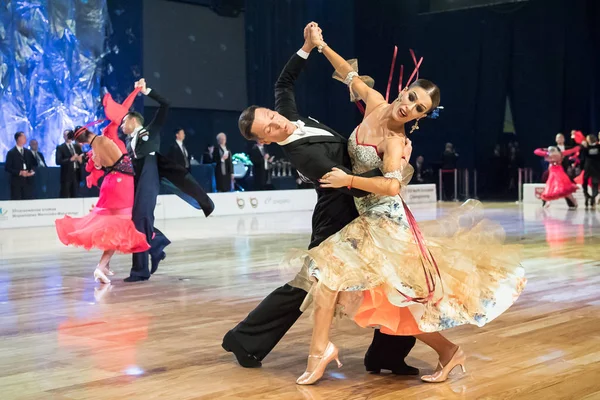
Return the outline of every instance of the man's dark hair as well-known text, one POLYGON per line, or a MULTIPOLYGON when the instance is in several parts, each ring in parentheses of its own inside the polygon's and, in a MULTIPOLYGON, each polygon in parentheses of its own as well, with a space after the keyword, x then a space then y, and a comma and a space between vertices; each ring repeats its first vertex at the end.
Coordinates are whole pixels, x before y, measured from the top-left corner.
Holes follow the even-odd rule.
POLYGON ((128 116, 131 118, 135 118, 138 122, 139 124, 143 126, 144 122, 144 118, 141 113, 140 113, 136 111, 131 111, 127 113, 126 116, 128 116))
POLYGON ((256 140, 256 136, 252 132, 252 126, 254 122, 255 116, 255 112, 260 106, 252 105, 244 110, 241 114, 238 121, 238 125, 240 132, 245 139, 250 140, 256 140))
POLYGON ((181 131, 185 129, 181 127, 176 127, 178 128, 175 128, 173 132, 175 132, 172 134, 176 135, 180 132, 178 131, 181 131))
POLYGON ((594 134, 589 134, 588 137, 589 140, 592 144, 598 142, 598 137, 594 134))
POLYGON ((23 131, 20 131, 16 132, 14 136, 15 142, 18 141, 19 137, 22 135, 24 135, 24 132, 23 131))

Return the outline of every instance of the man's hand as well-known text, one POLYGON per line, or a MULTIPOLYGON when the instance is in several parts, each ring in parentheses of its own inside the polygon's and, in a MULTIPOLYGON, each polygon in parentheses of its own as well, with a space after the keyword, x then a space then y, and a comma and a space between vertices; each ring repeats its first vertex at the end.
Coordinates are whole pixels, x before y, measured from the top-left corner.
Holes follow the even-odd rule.
POLYGON ((319 181, 322 188, 339 188, 351 185, 351 180, 352 176, 347 174, 343 171, 339 169, 334 167, 331 171, 325 174, 319 181))
POLYGON ((322 33, 322 31, 318 26, 317 24, 314 25, 309 28, 310 32, 310 39, 309 41, 313 48, 325 44, 322 33))
POLYGON ((78 159, 78 155, 74 155, 70 157, 70 161, 73 162, 74 162, 78 159))
POLYGON ((141 92, 145 94, 147 94, 147 86, 146 82, 144 78, 141 78, 141 79, 136 82, 135 81, 134 88, 141 88, 141 92))

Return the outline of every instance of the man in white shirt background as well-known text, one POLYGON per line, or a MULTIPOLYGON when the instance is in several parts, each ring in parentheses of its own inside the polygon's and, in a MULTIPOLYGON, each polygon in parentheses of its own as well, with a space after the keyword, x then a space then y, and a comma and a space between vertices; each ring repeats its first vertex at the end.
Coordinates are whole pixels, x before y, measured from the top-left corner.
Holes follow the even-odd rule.
POLYGON ((39 145, 37 140, 35 139, 31 139, 29 145, 31 151, 32 151, 33 155, 37 162, 37 166, 38 168, 43 167, 47 167, 47 164, 46 164, 44 155, 39 151, 39 145))
POLYGON ((265 190, 268 182, 269 166, 275 157, 270 155, 264 145, 260 143, 254 143, 249 154, 253 167, 253 190, 265 190))
POLYGON ((49 170, 46 163, 44 155, 39 151, 39 142, 35 139, 31 139, 29 143, 29 147, 36 162, 37 166, 35 169, 36 175, 34 193, 34 198, 38 199, 43 198, 48 198, 48 182, 49 170))
POLYGON ((11 200, 25 200, 33 198, 33 177, 35 173, 32 169, 37 165, 31 150, 24 148, 27 140, 24 132, 19 131, 14 135, 16 144, 6 155, 5 170, 11 177, 10 183, 11 187, 11 200))
POLYGON ((60 179, 61 183, 60 196, 62 198, 73 198, 78 197, 79 188, 82 178, 81 169, 81 165, 83 162, 83 153, 80 145, 79 144, 68 139, 69 130, 64 130, 63 135, 65 142, 57 147, 56 150, 55 159, 56 165, 61 167, 61 175, 60 179))

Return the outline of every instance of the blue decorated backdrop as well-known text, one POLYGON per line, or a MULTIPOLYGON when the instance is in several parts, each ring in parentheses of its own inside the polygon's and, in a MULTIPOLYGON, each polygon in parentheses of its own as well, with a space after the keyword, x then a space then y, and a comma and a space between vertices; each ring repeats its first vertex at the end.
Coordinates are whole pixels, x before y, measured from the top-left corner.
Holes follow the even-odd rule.
POLYGON ((14 132, 24 131, 30 139, 37 139, 48 163, 53 165, 55 147, 61 143, 63 130, 96 119, 99 110, 101 63, 106 47, 106 34, 109 22, 106 0, 46 0, 24 1, 6 0, 0 6, 0 162, 4 161, 7 151, 14 146, 14 132))

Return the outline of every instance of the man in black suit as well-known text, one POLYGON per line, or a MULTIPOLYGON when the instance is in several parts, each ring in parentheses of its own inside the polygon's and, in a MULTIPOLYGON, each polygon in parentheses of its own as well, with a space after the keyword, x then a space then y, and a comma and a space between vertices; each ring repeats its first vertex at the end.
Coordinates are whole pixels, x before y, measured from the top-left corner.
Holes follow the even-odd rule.
POLYGON ((184 143, 185 137, 185 132, 182 128, 175 129, 175 143, 171 147, 167 155, 167 157, 173 161, 177 164, 185 168, 186 170, 191 171, 190 166, 191 155, 189 153, 184 143))
POLYGON ((581 143, 581 156, 583 160, 583 168, 584 172, 582 188, 585 196, 585 207, 591 206, 592 210, 596 208, 596 198, 598 194, 598 188, 600 184, 600 145, 598 142, 598 136, 591 134, 581 143), (588 192, 587 188, 590 180, 591 180, 591 196, 588 192))
POLYGON ((415 163, 414 170, 415 170, 414 174, 415 180, 417 184, 425 184, 430 182, 433 172, 425 165, 424 156, 418 156, 415 163))
POLYGON ((82 178, 80 165, 83 163, 83 157, 81 147, 78 143, 74 142, 68 138, 69 130, 64 130, 63 135, 65 142, 57 147, 56 150, 55 159, 56 165, 60 165, 61 169, 61 181, 60 198, 73 198, 78 197, 79 186, 82 178))
MULTIPOLYGON (((558 133, 555 138, 556 146, 561 152, 563 152, 572 148, 573 146, 566 144, 565 136, 561 133, 558 133)), ((562 161, 562 165, 565 172, 570 176, 569 173, 569 169, 571 165, 571 161, 568 157, 564 157, 562 161)))
POLYGON ((38 169, 39 168, 43 167, 47 167, 47 164, 46 164, 44 155, 39 151, 39 145, 37 140, 33 139, 32 138, 29 145, 33 155, 36 160, 38 169))
POLYGON ((145 79, 141 79, 134 86, 142 88, 141 92, 159 103, 159 108, 150 126, 144 127, 144 119, 142 115, 134 111, 128 113, 123 119, 121 129, 126 136, 126 140, 128 153, 132 160, 135 172, 134 183, 134 204, 132 212, 132 218, 137 230, 145 234, 148 242, 151 246, 149 251, 132 254, 132 268, 129 276, 124 282, 134 282, 148 280, 151 274, 158 268, 158 263, 167 256, 162 250, 171 243, 162 232, 154 227, 154 212, 160 185, 160 180, 156 155, 160 147, 160 132, 165 121, 169 106, 169 102, 152 89, 146 87, 145 79), (152 272, 149 267, 148 256, 152 258, 152 272))
POLYGON ((31 138, 29 145, 29 147, 36 161, 37 165, 35 170, 36 174, 34 189, 34 198, 48 198, 48 184, 49 170, 46 163, 44 155, 39 151, 39 145, 37 140, 31 138))
POLYGON ((215 163, 214 158, 213 160, 215 146, 213 145, 209 145, 203 154, 202 159, 202 164, 211 164, 215 163))
POLYGON ((255 143, 251 148, 249 156, 251 161, 253 165, 253 170, 254 190, 265 190, 267 185, 269 168, 268 167, 269 163, 272 162, 274 157, 272 157, 267 153, 265 148, 263 144, 259 143, 255 143))
MULTIPOLYGON (((313 120, 302 117, 297 110, 294 91, 295 81, 305 65, 309 54, 315 48, 306 40, 308 25, 305 29, 305 45, 288 61, 275 86, 275 111, 253 105, 242 112, 239 121, 239 128, 244 138, 266 144, 274 142, 282 146, 284 153, 302 176, 316 184, 318 199, 313 213, 311 242, 309 249, 317 246, 327 238, 337 232, 358 216, 353 197, 368 195, 363 191, 345 188, 333 190, 319 188, 318 180, 335 166, 351 174, 351 164, 347 149, 346 139, 330 128, 313 120)), ((271 293, 241 322, 224 336, 222 346, 227 351, 232 351, 242 367, 260 367, 262 361, 300 316, 300 308, 312 283, 298 275, 293 286, 286 284, 271 293)), ((413 337, 391 336, 381 334, 379 330, 375 330, 375 336, 364 360, 367 370, 377 372, 381 369, 388 369, 399 374, 418 374, 418 370, 405 364, 404 359, 417 340, 413 337)), ((366 172, 363 176, 373 176, 382 175, 380 170, 366 172)))
POLYGON ((10 174, 11 200, 27 200, 33 198, 33 178, 35 174, 33 170, 37 163, 31 151, 25 148, 26 140, 26 135, 20 131, 14 134, 16 146, 9 150, 6 156, 5 167, 5 171, 10 174))
POLYGON ((160 145, 160 132, 164 124, 169 106, 169 102, 153 90, 146 87, 146 80, 142 79, 135 83, 135 88, 140 87, 142 92, 159 103, 159 109, 150 125, 143 127, 144 119, 142 115, 134 111, 127 113, 122 120, 121 129, 126 136, 127 149, 132 161, 135 173, 134 182, 134 204, 132 212, 132 219, 137 230, 144 233, 151 247, 149 251, 132 254, 132 268, 129 276, 124 282, 135 282, 148 280, 157 269, 160 261, 167 257, 163 249, 171 243, 162 232, 154 227, 154 212, 161 183, 195 208, 203 210, 207 217, 215 209, 212 201, 187 170, 173 162, 159 153, 160 145), (151 269, 149 268, 148 255, 151 259, 151 269))

